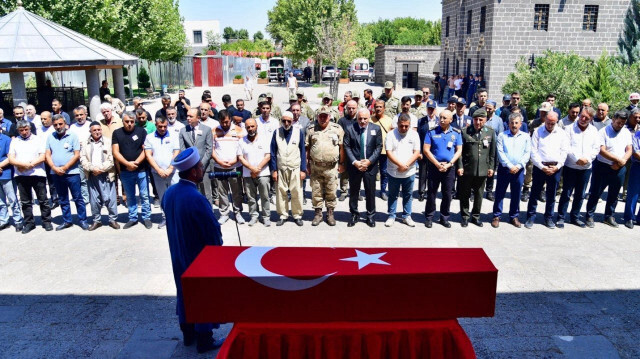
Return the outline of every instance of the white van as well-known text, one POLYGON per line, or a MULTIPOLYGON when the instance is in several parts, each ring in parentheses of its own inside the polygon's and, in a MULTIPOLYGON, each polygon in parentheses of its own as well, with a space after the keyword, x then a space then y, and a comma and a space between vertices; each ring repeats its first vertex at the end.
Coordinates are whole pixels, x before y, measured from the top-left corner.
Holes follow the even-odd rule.
POLYGON ((352 62, 349 68, 349 79, 352 81, 360 80, 363 81, 368 81, 370 77, 369 70, 370 67, 368 59, 364 58, 355 58, 352 62))
POLYGON ((286 58, 280 57, 273 57, 268 60, 269 65, 268 75, 269 81, 276 81, 281 82, 285 81, 285 77, 288 72, 292 69, 292 64, 291 60, 286 58))

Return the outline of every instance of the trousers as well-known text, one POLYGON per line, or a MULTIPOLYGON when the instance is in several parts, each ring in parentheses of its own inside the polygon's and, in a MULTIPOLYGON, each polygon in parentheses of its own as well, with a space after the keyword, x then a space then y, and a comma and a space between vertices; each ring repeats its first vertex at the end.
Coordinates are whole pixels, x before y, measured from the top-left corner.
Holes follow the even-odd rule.
POLYGON ((243 178, 244 189, 247 196, 249 213, 252 218, 257 218, 260 212, 264 219, 270 219, 269 183, 269 176, 255 177, 257 178, 247 177, 243 178), (260 198, 260 208, 258 208, 258 194, 260 198))
POLYGON ((277 171, 278 175, 276 195, 276 208, 281 220, 286 220, 289 215, 289 210, 291 210, 292 217, 295 219, 301 219, 303 212, 302 205, 303 200, 300 177, 300 168, 290 169, 279 169, 277 171), (289 202, 287 192, 290 192, 291 196, 291 200, 289 202))
POLYGON ((116 181, 111 182, 107 180, 107 173, 103 173, 97 176, 90 174, 87 180, 88 184, 91 212, 94 223, 101 221, 101 209, 103 205, 107 208, 110 221, 117 221, 117 209, 116 186, 116 181))

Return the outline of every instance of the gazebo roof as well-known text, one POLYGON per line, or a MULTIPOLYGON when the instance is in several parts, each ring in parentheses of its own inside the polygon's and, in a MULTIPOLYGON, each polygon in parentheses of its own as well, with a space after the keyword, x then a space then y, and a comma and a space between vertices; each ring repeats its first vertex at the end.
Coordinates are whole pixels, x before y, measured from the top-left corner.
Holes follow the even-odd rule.
POLYGON ((19 6, 16 10, 0 18, 0 72, 5 72, 43 70, 70 70, 88 68, 110 68, 135 64, 138 58, 121 51, 34 14, 19 6))

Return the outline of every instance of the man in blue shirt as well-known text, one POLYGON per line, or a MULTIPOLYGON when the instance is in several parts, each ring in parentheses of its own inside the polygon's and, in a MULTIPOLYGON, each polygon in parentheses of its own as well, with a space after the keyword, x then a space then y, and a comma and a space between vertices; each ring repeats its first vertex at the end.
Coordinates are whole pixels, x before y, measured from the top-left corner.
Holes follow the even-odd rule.
POLYGON ((242 121, 243 123, 248 119, 252 117, 252 116, 251 112, 245 109, 245 105, 244 100, 240 99, 239 99, 237 100, 236 101, 236 106, 235 110, 236 116, 240 116, 242 117, 242 121))
POLYGON ((522 123, 522 116, 518 113, 512 113, 509 118, 509 129, 498 136, 497 141, 497 155, 499 163, 497 173, 497 181, 493 214, 492 227, 497 228, 499 224, 502 213, 503 203, 506 193, 507 187, 510 187, 511 192, 510 207, 509 211, 510 223, 519 229, 521 226, 519 219, 519 205, 522 186, 524 182, 524 170, 530 158, 531 150, 531 139, 527 132, 520 131, 522 123))
POLYGON ((10 146, 11 138, 4 134, 0 130, 0 230, 4 230, 10 226, 9 217, 9 209, 11 209, 16 230, 18 232, 22 231, 23 227, 19 203, 16 196, 17 190, 16 184, 13 180, 14 168, 9 163, 8 155, 10 146))
MULTIPOLYGON (((52 101, 52 105, 53 115, 57 114, 62 115, 68 127, 69 126, 71 125, 71 119, 69 115, 65 112, 62 110, 62 106, 61 102, 57 99, 53 99, 52 101)), ((74 117, 74 121, 75 123, 75 119, 74 117)))
POLYGON ((80 146, 78 137, 74 133, 67 131, 67 125, 63 116, 59 114, 53 116, 53 125, 56 132, 47 137, 45 157, 47 163, 51 169, 53 177, 53 181, 58 192, 60 206, 62 211, 63 223, 56 228, 57 231, 72 227, 72 219, 69 200, 69 190, 73 198, 81 228, 86 231, 89 227, 86 221, 86 209, 84 200, 81 191, 81 182, 78 165, 80 154, 80 146))
MULTIPOLYGON (((493 129, 497 138, 505 129, 504 124, 502 120, 499 116, 495 114, 497 103, 492 100, 488 100, 485 105, 485 109, 487 113, 488 119, 485 125, 493 129)), ((495 201, 495 197, 493 192, 496 175, 487 178, 486 187, 486 198, 491 201, 495 201)), ((498 173, 497 172, 499 161, 496 159, 495 164, 494 172, 498 173)))
MULTIPOLYGON (((640 130, 634 133, 632 140, 632 154, 631 158, 632 162, 630 170, 629 180, 627 190, 627 199, 625 203, 624 219, 625 225, 628 229, 633 229, 634 223, 638 223, 640 219, 640 211, 636 214, 636 209, 638 198, 640 195, 640 130)), ((631 116, 640 116, 640 108, 635 107, 631 112, 631 116)))
POLYGON ((2 108, 0 108, 0 133, 4 133, 5 135, 9 136, 9 132, 11 128, 12 124, 12 122, 4 117, 4 112, 2 108))
POLYGON ((425 226, 431 229, 436 206, 436 196, 439 186, 442 185, 442 200, 440 208, 440 224, 447 228, 452 227, 448 221, 453 187, 455 179, 455 164, 462 152, 462 139, 460 130, 456 128, 452 128, 451 123, 453 115, 450 111, 444 110, 440 115, 440 124, 426 136, 423 149, 424 154, 429 161, 428 176, 428 185, 427 200, 425 208, 425 226))

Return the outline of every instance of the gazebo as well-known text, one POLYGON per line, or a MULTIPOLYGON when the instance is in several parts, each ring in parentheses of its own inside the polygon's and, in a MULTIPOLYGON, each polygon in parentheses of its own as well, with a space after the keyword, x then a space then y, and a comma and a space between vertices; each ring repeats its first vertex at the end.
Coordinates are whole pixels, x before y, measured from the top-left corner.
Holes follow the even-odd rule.
POLYGON ((125 102, 125 91, 123 75, 123 66, 137 64, 138 58, 121 51, 27 11, 22 6, 22 2, 18 1, 18 8, 0 19, 0 73, 9 73, 14 106, 28 101, 23 72, 35 72, 37 87, 42 88, 45 83, 45 71, 85 71, 89 102, 90 116, 94 119, 98 118, 100 103, 99 90, 100 86, 99 71, 105 69, 111 69, 115 96, 125 102))

